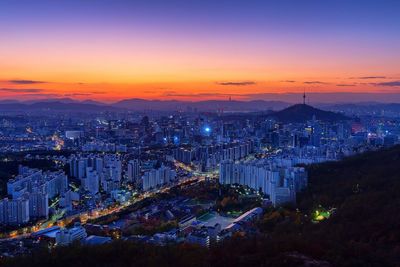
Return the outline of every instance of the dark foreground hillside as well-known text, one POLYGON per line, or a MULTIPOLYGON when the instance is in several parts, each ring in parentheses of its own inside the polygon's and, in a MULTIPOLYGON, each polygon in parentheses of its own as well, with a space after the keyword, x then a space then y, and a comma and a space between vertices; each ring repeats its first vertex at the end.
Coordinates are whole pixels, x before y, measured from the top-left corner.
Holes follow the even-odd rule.
POLYGON ((307 266, 400 266, 400 146, 391 149, 368 153, 350 158, 341 162, 327 163, 309 167, 310 179, 309 189, 300 196, 298 210, 288 208, 268 211, 258 223, 261 233, 254 237, 235 237, 218 247, 207 250, 196 246, 181 245, 162 247, 124 242, 117 242, 97 247, 87 247, 77 246, 57 249, 50 253, 46 251, 36 253, 32 256, 14 259, 4 262, 4 266, 151 266, 307 266), (311 222, 311 214, 315 209, 334 209, 332 217, 317 223, 311 222))

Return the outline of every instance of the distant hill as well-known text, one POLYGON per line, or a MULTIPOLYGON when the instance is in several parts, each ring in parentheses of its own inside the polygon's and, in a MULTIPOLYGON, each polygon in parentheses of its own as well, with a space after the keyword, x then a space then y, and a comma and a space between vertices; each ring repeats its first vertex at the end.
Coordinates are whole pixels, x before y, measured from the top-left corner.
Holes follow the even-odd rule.
POLYGON ((19 101, 12 99, 3 99, 5 100, 0 100, 0 104, 9 104, 18 103, 19 101))
POLYGON ((0 104, 0 111, 9 111, 20 112, 18 111, 29 112, 35 111, 38 112, 44 111, 63 112, 77 112, 88 113, 110 111, 115 111, 122 110, 112 106, 100 105, 91 103, 71 102, 66 103, 64 102, 54 101, 52 102, 46 102, 24 103, 20 102, 16 103, 10 103, 0 104))
POLYGON ((296 104, 277 112, 271 114, 270 116, 275 118, 279 121, 284 122, 304 122, 311 119, 315 116, 316 120, 329 121, 338 121, 350 119, 342 114, 329 111, 326 111, 319 109, 313 107, 305 104, 296 104))
POLYGON ((22 102, 8 100, 0 103, 0 111, 21 111, 25 110, 32 111, 44 110, 86 112, 116 111, 120 110, 143 111, 187 111, 210 112, 250 112, 270 110, 279 110, 288 107, 290 104, 284 102, 256 100, 254 101, 236 101, 214 100, 199 101, 195 102, 172 100, 157 100, 135 99, 126 99, 112 104, 108 104, 91 100, 78 101, 70 98, 59 98, 61 99, 34 100, 22 102))
POLYGON ((54 111, 83 112, 121 111, 125 110, 136 111, 176 111, 223 112, 227 114, 234 113, 256 113, 253 115, 262 116, 268 114, 274 115, 274 117, 283 122, 292 122, 305 121, 311 119, 314 114, 318 120, 334 121, 346 119, 344 115, 337 113, 327 111, 327 110, 344 112, 347 114, 358 114, 351 111, 373 111, 377 114, 389 114, 389 112, 400 112, 400 104, 386 104, 370 103, 327 105, 320 105, 324 110, 319 109, 306 105, 292 105, 286 102, 276 101, 252 100, 253 101, 225 100, 185 101, 173 100, 149 100, 137 98, 123 100, 110 104, 92 100, 85 100, 81 101, 69 98, 53 98, 51 99, 45 99, 25 101, 11 100, 6 100, 0 101, 0 111, 37 111, 50 110, 54 111))
POLYGON ((90 104, 104 106, 108 106, 108 104, 101 102, 93 100, 88 100, 90 99, 79 102, 85 104, 90 104))
POLYGON ((112 104, 112 106, 125 109, 141 111, 146 110, 177 110, 181 108, 182 102, 180 101, 172 100, 168 101, 156 100, 150 100, 135 98, 131 99, 125 99, 112 104))
POLYGON ((50 102, 69 103, 80 103, 80 101, 71 98, 65 97, 63 98, 49 98, 37 99, 22 101, 21 103, 27 104, 42 103, 50 102))
POLYGON ((151 100, 139 99, 126 99, 113 104, 115 107, 128 109, 131 110, 151 110, 176 111, 180 110, 185 111, 203 111, 214 112, 218 111, 231 112, 236 111, 240 112, 249 111, 278 110, 288 107, 290 104, 285 102, 256 100, 252 101, 222 100, 214 100, 196 101, 192 102, 188 101, 168 100, 151 100))
POLYGON ((382 115, 396 117, 400 115, 400 103, 387 103, 369 102, 365 103, 364 101, 359 103, 337 104, 325 105, 323 109, 334 111, 338 111, 343 112, 347 114, 354 114, 359 115, 357 114, 382 115))

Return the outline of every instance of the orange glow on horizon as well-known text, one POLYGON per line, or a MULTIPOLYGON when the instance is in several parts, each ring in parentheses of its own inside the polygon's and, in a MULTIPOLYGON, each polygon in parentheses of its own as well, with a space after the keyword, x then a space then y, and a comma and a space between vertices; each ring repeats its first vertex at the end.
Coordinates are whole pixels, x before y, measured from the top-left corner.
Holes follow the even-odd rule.
POLYGON ((229 79, 222 79, 210 81, 177 81, 124 83, 106 82, 57 82, 49 77, 49 79, 32 79, 33 83, 17 84, 4 79, 0 80, 0 87, 9 89, 1 92, 1 99, 18 99, 71 98, 81 100, 92 99, 107 102, 111 102, 129 98, 136 98, 170 100, 172 99, 196 101, 210 99, 227 99, 230 97, 237 100, 245 100, 258 99, 257 95, 270 94, 275 94, 300 93, 305 90, 310 93, 328 93, 343 92, 364 93, 368 92, 373 93, 390 93, 396 92, 396 89, 389 90, 364 81, 348 79, 337 79, 331 78, 315 79, 277 79, 266 81, 254 79, 243 79, 239 80, 229 79))

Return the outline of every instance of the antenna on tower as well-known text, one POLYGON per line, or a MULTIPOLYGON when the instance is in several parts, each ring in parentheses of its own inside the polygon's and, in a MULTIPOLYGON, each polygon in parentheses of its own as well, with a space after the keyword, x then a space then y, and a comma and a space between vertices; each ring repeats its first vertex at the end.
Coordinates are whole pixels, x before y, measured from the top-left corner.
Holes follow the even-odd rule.
POLYGON ((303 101, 303 105, 307 104, 306 103, 306 95, 305 90, 304 88, 303 101))

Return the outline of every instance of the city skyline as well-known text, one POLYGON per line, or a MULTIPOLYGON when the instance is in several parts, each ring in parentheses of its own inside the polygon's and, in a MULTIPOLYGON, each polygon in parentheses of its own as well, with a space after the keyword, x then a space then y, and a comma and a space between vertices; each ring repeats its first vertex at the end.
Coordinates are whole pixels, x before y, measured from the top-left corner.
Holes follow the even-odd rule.
POLYGON ((400 0, 394 0, 19 0, 0 0, 0 266, 77 267, 97 266, 118 267, 172 266, 176 267, 205 266, 216 267, 271 266, 399 266, 400 207, 400 0))
POLYGON ((169 100, 173 99, 191 101, 214 99, 256 100, 285 100, 286 95, 301 95, 304 90, 314 95, 313 102, 345 102, 350 93, 351 101, 365 101, 398 102, 397 96, 400 88, 400 56, 397 50, 400 44, 399 30, 400 19, 397 15, 400 5, 397 1, 302 1, 253 1, 249 3, 241 1, 152 1, 148 2, 126 1, 109 2, 105 1, 63 1, 55 3, 50 1, 5 1, 0 4, 0 100, 9 99, 25 100, 51 98, 71 98, 79 100, 88 99, 109 102, 130 98, 169 100))

